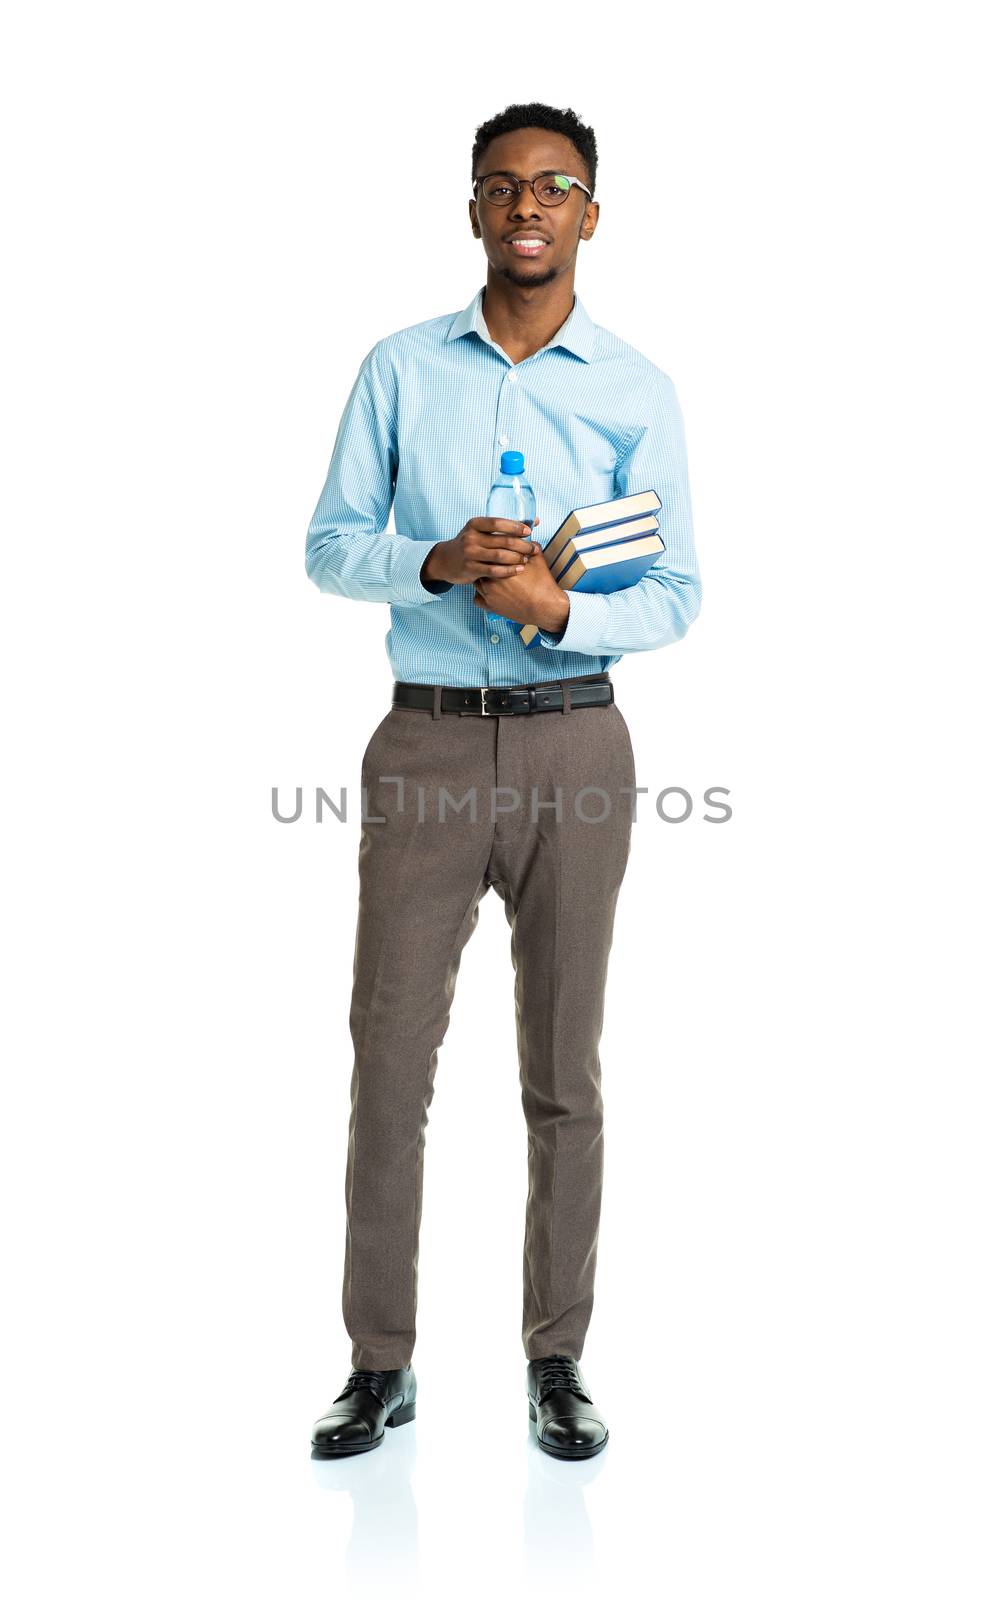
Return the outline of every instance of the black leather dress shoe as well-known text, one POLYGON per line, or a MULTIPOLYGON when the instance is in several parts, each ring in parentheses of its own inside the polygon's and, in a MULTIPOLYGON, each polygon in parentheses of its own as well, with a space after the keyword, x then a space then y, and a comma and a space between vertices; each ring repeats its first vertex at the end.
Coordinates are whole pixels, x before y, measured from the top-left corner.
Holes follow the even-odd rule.
POLYGON ((363 1452, 379 1446, 383 1441, 385 1427, 397 1427, 415 1418, 416 1378, 411 1365, 405 1368, 382 1371, 353 1368, 345 1385, 328 1410, 315 1424, 312 1435, 312 1459, 322 1459, 363 1452))
POLYGON ((576 1361, 568 1356, 556 1355, 528 1361, 527 1386, 530 1419, 536 1423, 537 1442, 544 1451, 561 1459, 587 1459, 603 1449, 608 1439, 608 1426, 591 1401, 576 1361))

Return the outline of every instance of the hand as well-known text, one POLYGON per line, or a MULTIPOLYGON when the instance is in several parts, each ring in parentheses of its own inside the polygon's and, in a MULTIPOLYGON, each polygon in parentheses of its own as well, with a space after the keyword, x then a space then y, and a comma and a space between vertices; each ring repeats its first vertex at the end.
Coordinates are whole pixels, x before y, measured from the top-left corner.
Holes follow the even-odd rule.
MULTIPOLYGON (((422 577, 456 584, 473 582, 479 578, 486 577, 499 582, 523 570, 540 548, 531 538, 523 536, 528 524, 501 518, 478 517, 470 519, 455 539, 437 542, 423 564, 422 577)), ((535 518, 533 526, 541 519, 535 518)))
POLYGON ((557 583, 545 558, 540 554, 539 559, 531 559, 522 571, 511 570, 508 577, 497 581, 487 578, 475 580, 474 604, 486 610, 522 623, 531 623, 551 633, 561 632, 567 625, 570 607, 568 595, 557 583))

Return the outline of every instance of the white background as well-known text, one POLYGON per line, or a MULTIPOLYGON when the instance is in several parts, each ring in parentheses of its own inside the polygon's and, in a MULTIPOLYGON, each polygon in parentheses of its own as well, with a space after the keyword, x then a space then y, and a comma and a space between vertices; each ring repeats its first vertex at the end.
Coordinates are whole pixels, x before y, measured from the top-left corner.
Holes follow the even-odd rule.
POLYGON ((619 1584, 695 1599, 993 1594, 993 1137, 988 642, 992 604, 991 58, 983 48, 980 7, 876 4, 478 9, 210 4, 19 7, 4 38, 4 833, 9 1043, 3 1131, 7 1550, 11 1593, 239 1597, 496 1592, 601 1594, 619 1584), (309 1433, 350 1369, 340 1310, 359 754, 388 705, 387 610, 323 596, 304 577, 304 537, 360 359, 386 332, 465 306, 486 275, 466 211, 474 129, 510 102, 536 98, 574 109, 598 134, 600 228, 579 253, 576 287, 590 314, 672 375, 684 413, 705 604, 684 642, 613 669, 643 785, 731 789, 731 823, 666 825, 645 802, 619 907, 602 1041, 607 1163, 596 1304, 581 1365, 613 1436, 591 1464, 550 1462, 529 1435, 519 1326, 526 1145, 517 1078, 507 923, 494 895, 466 952, 428 1129, 420 1283, 418 1422, 352 1463, 311 1463, 309 1433), (351 793, 348 824, 272 821, 270 789, 351 793))

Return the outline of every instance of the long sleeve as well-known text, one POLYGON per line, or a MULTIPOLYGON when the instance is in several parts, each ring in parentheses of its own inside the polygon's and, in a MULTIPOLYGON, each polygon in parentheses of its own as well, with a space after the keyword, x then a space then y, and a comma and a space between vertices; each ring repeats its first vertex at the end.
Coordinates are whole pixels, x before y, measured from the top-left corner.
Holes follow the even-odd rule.
POLYGON ((647 419, 626 442, 615 470, 615 497, 655 489, 661 500, 659 523, 665 549, 636 585, 615 593, 601 594, 567 591, 571 612, 561 634, 539 631, 539 642, 550 648, 599 656, 654 649, 680 640, 700 611, 702 588, 694 542, 683 420, 672 379, 653 366, 640 413, 647 419))
POLYGON ((410 606, 429 601, 452 586, 441 582, 426 586, 420 579, 421 566, 438 539, 418 540, 386 532, 398 478, 397 383, 382 340, 365 356, 342 415, 323 491, 307 531, 305 563, 307 575, 321 591, 354 599, 410 606))

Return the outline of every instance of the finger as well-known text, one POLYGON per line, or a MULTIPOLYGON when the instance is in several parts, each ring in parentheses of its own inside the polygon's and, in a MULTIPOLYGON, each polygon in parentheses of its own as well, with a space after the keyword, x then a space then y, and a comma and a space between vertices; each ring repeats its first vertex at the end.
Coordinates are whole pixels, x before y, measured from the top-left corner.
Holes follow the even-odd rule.
POLYGON ((510 573, 516 564, 516 557, 509 555, 508 566, 496 565, 503 552, 497 549, 494 555, 489 549, 487 556, 475 554, 468 566, 475 578, 489 578, 494 573, 510 573))
POLYGON ((513 551, 502 546, 495 549, 489 549, 481 550, 475 553, 474 559, 484 564, 489 565, 499 564, 504 565, 511 565, 520 560, 522 554, 520 550, 513 551))
POLYGON ((533 548, 535 543, 526 527, 520 524, 517 530, 517 537, 505 533, 481 534, 476 541, 470 540, 471 547, 487 551, 489 559, 493 550, 506 548, 518 551, 533 548))
POLYGON ((494 535, 495 544, 475 545, 471 547, 471 558, 491 562, 504 559, 505 550, 512 552, 518 560, 524 555, 529 555, 539 548, 533 540, 527 537, 514 538, 504 535, 494 535))
POLYGON ((522 521, 499 518, 483 517, 471 519, 470 525, 485 533, 504 533, 521 534, 524 526, 529 526, 522 521))

